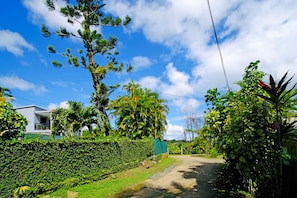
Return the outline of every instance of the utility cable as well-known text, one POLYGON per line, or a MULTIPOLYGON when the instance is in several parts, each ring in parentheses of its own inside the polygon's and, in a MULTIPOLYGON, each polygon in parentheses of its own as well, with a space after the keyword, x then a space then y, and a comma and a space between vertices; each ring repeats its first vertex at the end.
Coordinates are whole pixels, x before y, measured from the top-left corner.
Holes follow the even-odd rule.
POLYGON ((216 41, 217 47, 219 52, 220 58, 221 63, 225 79, 227 88, 229 92, 231 90, 229 86, 229 84, 225 69, 223 58, 219 43, 217 34, 215 26, 213 17, 211 9, 210 2, 211 1, 207 0, 208 6, 209 11, 210 15, 213 28, 214 34, 216 41))

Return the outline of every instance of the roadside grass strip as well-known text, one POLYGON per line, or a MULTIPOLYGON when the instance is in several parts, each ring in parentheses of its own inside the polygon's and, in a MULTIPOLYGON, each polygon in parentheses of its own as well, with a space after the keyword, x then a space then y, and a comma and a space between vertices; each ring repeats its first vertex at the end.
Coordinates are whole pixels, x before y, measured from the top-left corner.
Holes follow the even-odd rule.
POLYGON ((148 179, 152 176, 157 173, 162 172, 168 167, 180 163, 175 159, 169 157, 159 163, 154 162, 148 159, 142 164, 139 167, 111 175, 105 179, 87 184, 82 185, 67 189, 61 189, 50 194, 41 196, 39 197, 46 198, 108 198, 114 198, 125 197, 138 191, 144 186, 144 181, 148 179))

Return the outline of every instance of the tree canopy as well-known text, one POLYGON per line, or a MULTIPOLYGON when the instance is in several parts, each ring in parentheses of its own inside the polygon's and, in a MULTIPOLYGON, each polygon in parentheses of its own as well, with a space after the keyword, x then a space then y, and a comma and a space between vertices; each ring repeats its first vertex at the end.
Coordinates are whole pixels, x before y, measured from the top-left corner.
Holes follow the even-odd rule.
MULTIPOLYGON (((208 90, 206 97, 206 101, 210 106, 207 112, 206 119, 207 127, 213 137, 220 152, 225 154, 226 164, 229 171, 228 178, 233 181, 233 185, 237 185, 238 190, 245 191, 260 197, 271 197, 278 196, 281 191, 282 163, 283 142, 279 140, 283 137, 292 137, 297 135, 296 129, 292 128, 292 123, 288 124, 289 119, 284 112, 291 111, 292 104, 294 101, 292 97, 296 95, 296 90, 292 89, 286 90, 287 86, 291 79, 285 82, 286 74, 277 84, 271 76, 269 85, 263 83, 263 78, 266 74, 258 70, 259 60, 247 66, 242 80, 237 83, 241 88, 237 91, 229 91, 223 95, 216 89, 208 90), (280 126, 286 126, 281 129, 280 126)), ((234 186, 229 186, 229 188, 234 190, 234 186)))
POLYGON ((27 119, 22 115, 15 110, 10 102, 6 101, 9 99, 14 98, 9 90, 10 89, 0 87, 0 140, 9 140, 22 136, 25 131, 26 131, 27 119))
POLYGON ((166 115, 168 112, 168 108, 166 104, 167 101, 163 99, 160 99, 158 94, 146 88, 141 88, 140 84, 137 84, 132 81, 122 88, 129 93, 125 96, 120 96, 114 100, 110 103, 109 108, 112 112, 111 113, 116 119, 116 123, 117 131, 120 135, 128 137, 132 139, 141 139, 145 137, 163 138, 166 128, 167 123, 166 119, 166 115))
MULTIPOLYGON (((67 1, 67 5, 58 10, 63 16, 67 18, 67 21, 70 25, 77 24, 81 27, 75 32, 71 32, 64 27, 62 27, 52 33, 46 25, 41 26, 41 31, 45 37, 49 37, 53 34, 62 38, 72 38, 80 40, 83 47, 76 52, 68 48, 63 52, 59 52, 52 46, 48 47, 49 52, 55 54, 59 54, 65 57, 68 62, 66 63, 75 67, 83 68, 88 70, 92 78, 94 91, 91 100, 100 112, 103 130, 107 136, 111 128, 108 116, 106 112, 106 108, 109 102, 109 95, 118 85, 107 86, 103 81, 108 73, 113 72, 122 72, 124 65, 117 61, 116 57, 119 53, 116 48, 117 44, 117 38, 113 36, 105 39, 102 33, 104 27, 119 27, 128 25, 132 19, 128 16, 123 19, 106 14, 103 10, 105 5, 102 0, 76 0, 74 4, 73 1, 67 1), (101 59, 96 59, 97 55, 101 55, 101 59)), ((54 11, 56 10, 55 0, 46 0, 46 4, 49 10, 54 11)), ((62 67, 62 63, 56 60, 51 63, 57 67, 62 67)), ((126 71, 131 71, 132 67, 128 66, 126 71)))
POLYGON ((99 114, 100 116, 99 111, 92 106, 84 107, 84 106, 81 102, 69 101, 68 100, 69 107, 67 108, 59 108, 53 111, 52 114, 52 123, 53 121, 52 129, 52 133, 56 135, 58 135, 62 134, 66 136, 71 137, 75 135, 81 135, 82 129, 83 127, 87 127, 91 133, 93 129, 92 125, 97 125, 99 114))

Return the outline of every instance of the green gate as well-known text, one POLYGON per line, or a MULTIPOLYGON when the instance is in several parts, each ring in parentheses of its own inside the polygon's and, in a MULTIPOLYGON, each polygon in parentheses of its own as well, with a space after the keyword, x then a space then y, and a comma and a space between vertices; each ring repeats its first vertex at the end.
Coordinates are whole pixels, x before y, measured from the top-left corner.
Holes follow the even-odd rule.
POLYGON ((162 154, 163 153, 167 153, 167 142, 159 140, 160 139, 154 139, 154 155, 162 154))

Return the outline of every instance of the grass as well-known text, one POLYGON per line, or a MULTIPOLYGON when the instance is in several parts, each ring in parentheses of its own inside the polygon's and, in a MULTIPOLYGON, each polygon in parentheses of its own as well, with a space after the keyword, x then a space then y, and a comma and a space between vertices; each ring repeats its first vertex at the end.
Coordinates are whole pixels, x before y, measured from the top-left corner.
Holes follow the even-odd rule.
POLYGON ((104 198, 108 197, 112 198, 116 198, 128 196, 128 195, 141 189, 144 185, 144 181, 149 178, 156 173, 165 171, 164 170, 168 167, 179 163, 174 159, 169 157, 160 163, 155 164, 148 160, 146 162, 151 168, 147 168, 142 166, 129 170, 112 175, 105 179, 87 184, 78 186, 68 189, 61 189, 55 192, 43 197, 50 198, 85 198, 83 197, 92 198, 100 198, 100 197, 104 198))

